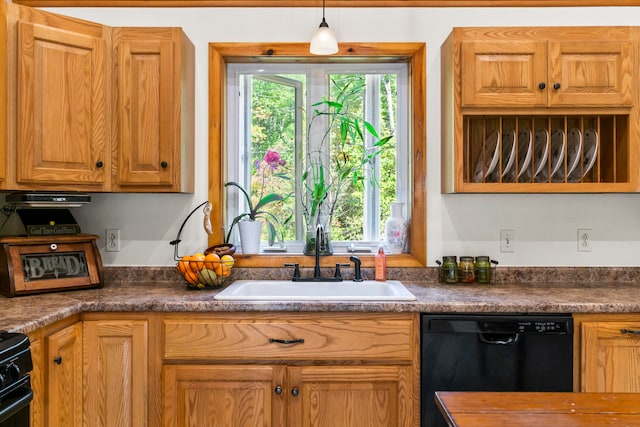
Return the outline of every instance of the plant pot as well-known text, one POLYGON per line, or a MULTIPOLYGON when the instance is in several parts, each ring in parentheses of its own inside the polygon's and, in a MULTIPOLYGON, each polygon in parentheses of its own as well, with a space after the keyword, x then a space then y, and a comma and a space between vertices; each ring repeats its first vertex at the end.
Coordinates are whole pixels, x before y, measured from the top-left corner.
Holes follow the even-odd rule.
POLYGON ((260 245, 263 223, 260 221, 238 221, 242 251, 243 254, 258 254, 260 249, 260 245))

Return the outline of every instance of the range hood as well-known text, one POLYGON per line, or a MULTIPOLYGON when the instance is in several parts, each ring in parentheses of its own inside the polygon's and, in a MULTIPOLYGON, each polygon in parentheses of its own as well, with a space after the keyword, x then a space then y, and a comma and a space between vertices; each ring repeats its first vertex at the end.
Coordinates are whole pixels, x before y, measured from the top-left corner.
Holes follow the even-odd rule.
POLYGON ((63 208, 80 207, 91 202, 91 196, 87 194, 81 193, 37 192, 18 192, 6 195, 6 202, 14 205, 35 208, 63 208))

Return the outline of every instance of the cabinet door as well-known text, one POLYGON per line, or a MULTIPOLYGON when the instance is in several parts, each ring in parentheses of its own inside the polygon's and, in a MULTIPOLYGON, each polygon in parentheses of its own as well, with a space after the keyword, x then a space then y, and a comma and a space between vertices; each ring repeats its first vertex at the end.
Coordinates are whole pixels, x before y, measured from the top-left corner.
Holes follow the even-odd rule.
POLYGON ((135 427, 148 425, 147 418, 148 376, 148 322, 143 320, 106 320, 102 321, 85 321, 83 326, 84 364, 84 384, 83 417, 84 426, 125 426, 135 427))
POLYGON ((547 95, 545 87, 540 87, 541 84, 546 85, 547 67, 547 43, 543 41, 510 41, 506 42, 494 41, 466 41, 461 43, 461 100, 462 106, 544 106, 547 102, 547 95))
POLYGON ((180 29, 176 28, 114 28, 114 44, 117 50, 116 60, 118 73, 117 104, 118 129, 118 159, 116 167, 117 187, 118 191, 155 192, 192 192, 194 183, 193 165, 194 145, 194 46, 180 29))
POLYGON ((46 366, 47 372, 46 379, 47 383, 45 399, 46 417, 50 426, 66 426, 70 427, 82 425, 82 323, 76 323, 46 337, 46 366))
POLYGON ((16 152, 16 170, 18 184, 81 184, 86 187, 100 189, 106 184, 108 160, 106 125, 107 114, 105 101, 104 40, 95 37, 66 30, 25 22, 18 22, 18 138, 16 152))
POLYGON ((8 64, 11 62, 7 60, 9 56, 7 46, 7 24, 8 20, 7 9, 7 2, 0 3, 0 51, 3 51, 0 55, 0 185, 4 185, 6 178, 6 143, 9 131, 7 123, 9 118, 7 110, 8 102, 8 64))
POLYGON ((286 425, 284 406, 287 398, 285 380, 285 368, 274 366, 255 366, 227 365, 212 366, 164 365, 163 370, 163 426, 168 427, 211 427, 222 426, 227 427, 264 426, 280 427, 286 425))
POLYGON ((309 426, 320 427, 381 427, 414 426, 412 415, 420 408, 413 408, 414 398, 411 385, 411 368, 403 366, 302 366, 289 368, 290 397, 288 426, 305 427, 309 426))
POLYGON ((162 30, 157 34, 148 30, 127 28, 119 30, 123 37, 117 42, 118 60, 118 104, 119 134, 118 186, 141 186, 172 187, 176 182, 180 167, 180 101, 179 97, 180 81, 174 82, 175 77, 181 70, 175 62, 175 56, 180 46, 172 39, 170 34, 167 40, 163 34, 168 30, 162 30))
POLYGON ((568 41, 566 42, 550 42, 549 47, 550 54, 549 69, 549 105, 572 106, 632 106, 633 63, 632 58, 632 43, 624 41, 568 41))
POLYGON ((582 324, 581 392, 640 392, 640 322, 608 322, 586 322, 582 324))
POLYGON ((30 342, 30 348, 33 368, 30 374, 31 387, 34 394, 33 399, 30 405, 30 427, 42 427, 46 426, 45 419, 45 366, 43 336, 42 331, 39 330, 29 334, 30 342))

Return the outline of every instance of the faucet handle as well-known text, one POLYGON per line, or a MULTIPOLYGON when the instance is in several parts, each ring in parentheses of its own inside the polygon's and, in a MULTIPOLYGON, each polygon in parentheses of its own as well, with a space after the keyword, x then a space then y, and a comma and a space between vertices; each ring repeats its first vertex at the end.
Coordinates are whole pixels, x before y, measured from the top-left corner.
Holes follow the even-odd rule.
POLYGON ((354 264, 354 277, 353 281, 358 282, 364 281, 361 275, 361 260, 356 256, 350 256, 350 262, 351 260, 354 264))
POLYGON ((301 277, 298 263, 285 263, 284 266, 287 267, 294 267, 293 278, 292 276, 292 281, 297 281, 301 277))
POLYGON ((336 267, 334 275, 334 278, 337 279, 342 280, 342 277, 340 267, 349 267, 350 265, 351 264, 336 263, 336 267))

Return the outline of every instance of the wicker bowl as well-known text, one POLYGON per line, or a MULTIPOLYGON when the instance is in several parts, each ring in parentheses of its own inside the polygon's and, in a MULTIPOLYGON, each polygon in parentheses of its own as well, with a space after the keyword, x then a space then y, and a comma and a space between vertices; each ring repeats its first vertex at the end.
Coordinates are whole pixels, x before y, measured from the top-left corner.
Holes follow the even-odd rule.
POLYGON ((213 255, 196 254, 191 256, 183 256, 178 262, 176 267, 177 271, 181 274, 187 283, 187 289, 199 290, 206 289, 218 289, 227 285, 232 281, 234 260, 230 255, 221 260, 220 257, 213 255))

